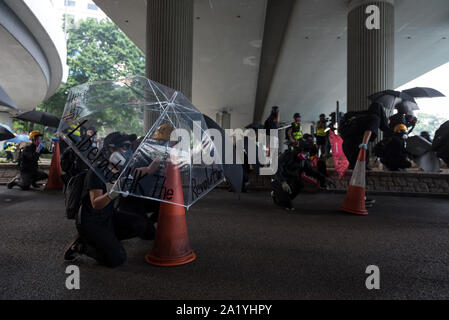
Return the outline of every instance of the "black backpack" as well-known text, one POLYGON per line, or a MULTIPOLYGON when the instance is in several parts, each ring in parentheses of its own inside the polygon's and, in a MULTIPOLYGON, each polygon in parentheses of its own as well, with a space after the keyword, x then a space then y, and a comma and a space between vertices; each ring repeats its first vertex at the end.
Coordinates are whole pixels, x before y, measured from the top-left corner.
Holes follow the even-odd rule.
POLYGON ((360 112, 348 112, 344 115, 339 124, 338 133, 339 131, 340 136, 344 137, 347 130, 356 118, 358 118, 367 113, 363 111, 358 111, 360 112))
POLYGON ((67 219, 74 220, 76 218, 81 206, 85 188, 84 189, 85 178, 88 171, 86 170, 71 178, 68 183, 64 191, 66 212, 67 219))

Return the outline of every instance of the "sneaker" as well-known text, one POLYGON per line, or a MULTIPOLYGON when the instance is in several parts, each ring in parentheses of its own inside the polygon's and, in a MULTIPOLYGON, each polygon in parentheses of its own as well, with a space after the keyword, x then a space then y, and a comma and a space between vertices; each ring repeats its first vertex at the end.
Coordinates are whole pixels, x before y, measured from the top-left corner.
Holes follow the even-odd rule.
POLYGON ((73 261, 75 261, 81 254, 79 247, 82 243, 82 241, 80 237, 78 235, 73 242, 69 245, 64 254, 64 260, 68 262, 73 261))
POLYGON ((366 205, 367 203, 374 204, 376 203, 376 200, 375 199, 367 198, 365 200, 366 205))
POLYGON ((33 188, 35 188, 39 189, 40 187, 40 185, 36 183, 34 183, 32 184, 33 188))
POLYGON ((286 207, 286 210, 292 212, 290 211, 295 211, 295 208, 293 207, 286 207))

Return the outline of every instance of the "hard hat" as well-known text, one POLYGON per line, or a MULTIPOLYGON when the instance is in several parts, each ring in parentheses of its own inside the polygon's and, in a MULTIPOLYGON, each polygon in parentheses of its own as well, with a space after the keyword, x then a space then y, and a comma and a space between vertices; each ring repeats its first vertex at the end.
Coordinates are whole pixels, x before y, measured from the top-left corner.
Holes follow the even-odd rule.
POLYGON ((155 140, 161 140, 168 141, 172 132, 174 129, 171 125, 167 124, 161 124, 156 130, 152 138, 155 140))
POLYGON ((45 135, 40 132, 36 130, 34 131, 32 131, 29 135, 29 139, 32 140, 36 137, 38 136, 42 136, 45 135))
POLYGON ((405 132, 407 131, 407 127, 403 124, 399 124, 395 126, 394 131, 396 133, 401 132, 405 132))

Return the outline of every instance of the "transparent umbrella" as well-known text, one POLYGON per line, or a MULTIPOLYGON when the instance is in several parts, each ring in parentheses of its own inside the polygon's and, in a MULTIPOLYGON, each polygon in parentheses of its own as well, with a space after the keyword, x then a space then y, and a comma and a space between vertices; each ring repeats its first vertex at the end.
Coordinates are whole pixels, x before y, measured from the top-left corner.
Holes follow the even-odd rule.
POLYGON ((107 81, 87 83, 71 89, 68 98, 58 131, 61 136, 78 155, 99 177, 103 182, 113 184, 113 190, 125 196, 130 195, 142 198, 171 203, 189 208, 193 204, 205 195, 224 180, 223 168, 217 147, 210 136, 202 113, 195 108, 187 98, 177 91, 143 77, 133 77, 114 81, 107 81), (145 118, 152 124, 148 132, 144 127, 145 118))

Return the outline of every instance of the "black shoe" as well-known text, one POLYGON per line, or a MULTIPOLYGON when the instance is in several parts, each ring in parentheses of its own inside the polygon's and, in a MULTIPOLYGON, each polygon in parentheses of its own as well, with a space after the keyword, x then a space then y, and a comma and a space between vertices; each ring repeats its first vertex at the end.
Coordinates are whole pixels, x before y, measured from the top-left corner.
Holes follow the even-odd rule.
POLYGON ((36 183, 34 183, 32 184, 33 188, 35 188, 39 189, 40 187, 40 185, 36 183))
POLYGON ((14 188, 13 187, 17 185, 16 179, 13 180, 7 184, 7 188, 10 189, 14 188))
POLYGON ((82 240, 78 235, 73 242, 69 245, 64 254, 64 260, 68 262, 76 260, 81 254, 80 245, 82 245, 82 240))

